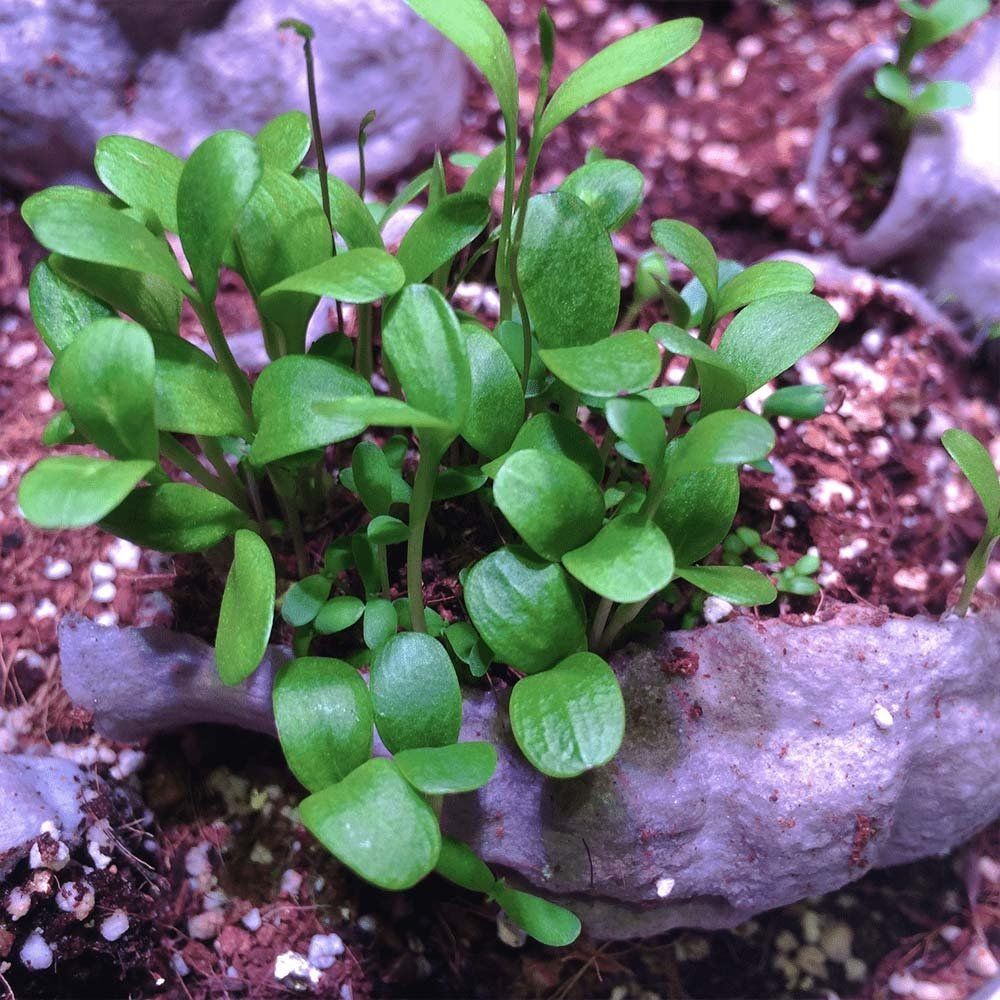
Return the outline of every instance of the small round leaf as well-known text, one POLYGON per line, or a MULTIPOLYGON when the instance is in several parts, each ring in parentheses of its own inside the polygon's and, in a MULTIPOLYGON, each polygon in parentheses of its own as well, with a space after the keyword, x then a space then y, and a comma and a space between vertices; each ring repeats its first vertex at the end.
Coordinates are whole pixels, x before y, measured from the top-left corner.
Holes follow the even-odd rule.
POLYGON ((497 754, 492 744, 485 742, 462 742, 440 747, 415 748, 401 751, 394 756, 394 760, 402 775, 420 792, 430 795, 455 794, 472 791, 485 785, 492 776, 497 764, 497 754))
POLYGON ((351 627, 361 618, 364 611, 365 605, 359 598, 351 596, 338 596, 327 601, 318 612, 314 621, 314 626, 317 633, 322 634, 331 634, 339 632, 351 627))

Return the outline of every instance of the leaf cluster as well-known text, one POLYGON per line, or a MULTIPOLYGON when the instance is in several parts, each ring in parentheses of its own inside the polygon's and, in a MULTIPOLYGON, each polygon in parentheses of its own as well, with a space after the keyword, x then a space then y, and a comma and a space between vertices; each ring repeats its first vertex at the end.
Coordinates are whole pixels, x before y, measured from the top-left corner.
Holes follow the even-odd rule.
MULTIPOLYGON (((808 419, 823 409, 822 387, 781 390, 761 417, 742 404, 828 337, 838 321, 805 268, 779 260, 743 266, 721 259, 704 235, 680 220, 658 220, 626 310, 612 234, 636 214, 644 180, 633 165, 594 154, 552 191, 533 193, 533 170, 545 139, 580 108, 684 55, 701 33, 696 18, 675 19, 617 41, 549 88, 555 41, 546 13, 539 19, 544 64, 521 177, 516 173, 517 77, 508 41, 483 0, 409 0, 410 6, 459 46, 494 87, 506 126, 505 140, 485 157, 458 156, 469 173, 462 187, 450 191, 440 157, 389 205, 370 201, 335 176, 302 165, 315 136, 307 116, 293 110, 254 135, 227 130, 209 137, 185 160, 127 135, 100 140, 94 164, 107 192, 55 187, 26 200, 22 214, 49 255, 31 275, 30 302, 40 333, 55 357, 49 385, 63 407, 44 432, 47 444, 88 443, 105 454, 46 457, 24 477, 19 498, 29 520, 55 530, 95 524, 145 546, 172 552, 206 551, 229 564, 215 644, 218 673, 227 684, 243 684, 263 658, 277 617, 292 632, 295 658, 280 671, 273 694, 278 733, 290 767, 307 791, 302 820, 337 858, 380 887, 405 889, 433 871, 493 898, 535 938, 556 945, 573 940, 580 924, 570 912, 503 885, 468 848, 440 835, 441 796, 471 792, 489 781, 498 760, 490 743, 461 740, 462 683, 477 683, 496 662, 515 673, 509 708, 512 733, 527 760, 550 779, 571 779, 611 761, 625 736, 626 706, 608 654, 631 633, 650 627, 648 609, 684 588, 747 606, 775 600, 773 581, 729 556, 743 465, 765 463, 775 440, 768 416, 808 419), (465 615, 443 617, 423 602, 425 528, 444 503, 468 506, 496 529, 495 541, 460 570, 465 615), (252 385, 233 357, 215 309, 222 270, 239 274, 253 299, 270 362, 252 385), (501 312, 492 327, 457 307, 454 291, 463 277, 492 264, 501 312), (357 528, 327 543, 320 563, 306 540, 330 522, 330 503, 365 509, 357 528), (399 207, 421 196, 426 204, 394 255, 385 248, 382 229, 399 207), (338 327, 307 347, 307 328, 323 296, 338 304, 338 327), (179 335, 185 302, 202 324, 199 343, 179 335), (671 285, 668 257, 693 275, 680 291, 671 285), (635 321, 654 302, 662 319, 644 330, 635 321), (178 237, 189 270, 175 257, 169 235, 178 237), (344 657, 313 655, 317 639, 344 657)), ((359 127, 359 156, 374 118, 370 113, 359 127)))

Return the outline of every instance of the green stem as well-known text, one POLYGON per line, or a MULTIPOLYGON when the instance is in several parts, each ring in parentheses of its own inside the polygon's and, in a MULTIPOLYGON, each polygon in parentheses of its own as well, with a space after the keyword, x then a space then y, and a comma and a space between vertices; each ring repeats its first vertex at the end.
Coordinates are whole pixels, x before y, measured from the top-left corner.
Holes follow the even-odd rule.
POLYGON ((356 344, 355 369, 365 380, 370 380, 373 372, 373 310, 371 304, 361 304, 357 307, 358 327, 358 335, 356 344))
POLYGON ((183 446, 172 434, 161 432, 159 437, 160 449, 163 455, 176 466, 205 488, 229 500, 238 506, 242 506, 242 500, 238 494, 233 494, 227 484, 204 468, 193 453, 183 446))
POLYGON ((421 451, 410 503, 409 532, 407 547, 407 588, 412 630, 420 632, 427 632, 422 589, 422 567, 424 534, 438 472, 438 467, 443 450, 439 448, 429 448, 421 451))
POLYGON ((247 496, 243 485, 232 469, 219 442, 215 438, 197 435, 196 439, 203 452, 216 471, 220 479, 229 487, 234 497, 240 497, 238 505, 245 508, 247 504, 247 496))
MULTIPOLYGON (((308 36, 304 40, 304 49, 307 77, 307 84, 311 124, 319 174, 322 206, 331 230, 332 257, 337 257, 336 234, 333 228, 326 158, 319 117, 314 64, 311 40, 308 36)), ((338 332, 343 333, 344 329, 343 309, 338 299, 335 303, 338 322, 338 332)))
POLYGON ((606 431, 599 450, 602 466, 606 468, 608 459, 617 437, 614 431, 609 427, 606 431))
POLYGON ((377 558, 383 597, 388 599, 390 595, 390 584, 387 560, 387 547, 384 543, 377 546, 377 558))
MULTIPOLYGON (((527 162, 518 193, 517 206, 517 220, 510 253, 509 268, 511 285, 517 302, 523 333, 523 369, 521 375, 522 394, 526 394, 527 390, 532 356, 532 333, 530 319, 523 297, 517 272, 517 264, 525 221, 527 202, 530 195, 531 184, 541 146, 536 144, 533 131, 527 162)), ((536 123, 539 116, 536 111, 536 123)))
POLYGON ((280 489, 276 478, 269 474, 283 512, 292 540, 296 558, 297 570, 300 579, 305 578, 309 572, 309 564, 300 515, 297 507, 293 500, 285 495, 280 489))
POLYGON ((589 635, 589 645, 592 650, 597 648, 606 625, 614 603, 608 598, 602 597, 595 611, 594 616, 589 635))
POLYGON ((500 321, 510 320, 512 314, 512 290, 509 277, 509 258, 514 199, 514 189, 516 166, 516 121, 505 120, 505 178, 500 231, 495 270, 496 282, 500 298, 500 321))
POLYGON ((651 598, 647 598, 633 603, 620 605, 612 616, 604 633, 600 638, 597 648, 599 652, 607 652, 621 633, 639 614, 651 598))
POLYGON ((966 563, 964 584, 958 601, 955 606, 955 613, 964 617, 968 611, 976 588, 985 572, 994 547, 1000 539, 1000 535, 991 536, 985 533, 966 563))
POLYGON ((243 409, 252 420, 251 395, 251 387, 246 375, 238 365, 234 357, 221 327, 214 303, 200 303, 192 302, 217 361, 229 379, 243 409))

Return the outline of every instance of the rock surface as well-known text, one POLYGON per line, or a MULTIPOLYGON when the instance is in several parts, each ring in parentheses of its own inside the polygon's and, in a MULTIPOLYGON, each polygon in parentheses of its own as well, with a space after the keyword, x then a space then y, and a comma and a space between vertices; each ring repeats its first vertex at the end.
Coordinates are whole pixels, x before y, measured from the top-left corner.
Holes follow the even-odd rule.
MULTIPOLYGON (((969 108, 921 117, 914 128, 891 200, 873 226, 850 241, 844 249, 848 262, 879 270, 891 269, 920 284, 939 301, 957 303, 979 324, 1000 321, 1000 128, 1000 17, 994 16, 981 23, 969 41, 936 73, 936 79, 961 81, 969 84, 975 99, 969 108)), ((863 119, 871 105, 865 94, 876 68, 895 56, 893 47, 876 44, 859 51, 842 70, 824 107, 807 172, 806 190, 815 196, 832 149, 834 130, 850 118, 863 119)))
POLYGON ((62 840, 67 843, 77 842, 84 819, 81 796, 88 783, 87 776, 75 763, 55 758, 15 754, 0 754, 0 881, 4 878, 20 860, 28 856, 32 847, 42 832, 42 824, 51 822, 59 832, 62 840))
MULTIPOLYGON (((493 781, 479 793, 447 799, 442 822, 449 833, 469 840, 485 860, 573 907, 596 937, 625 937, 657 933, 675 926, 714 928, 735 925, 758 912, 845 885, 873 866, 891 865, 947 851, 1000 815, 1000 613, 948 620, 894 618, 874 611, 844 608, 832 621, 807 625, 744 617, 704 629, 667 635, 657 651, 630 649, 614 659, 629 711, 625 743, 613 764, 570 781, 545 780, 522 759, 492 694, 467 695, 462 737, 491 740, 501 758, 493 781)), ((288 652, 274 647, 260 672, 242 688, 221 688, 208 645, 160 630, 102 629, 79 618, 64 620, 60 633, 64 683, 74 701, 94 710, 97 728, 118 739, 198 721, 226 721, 273 733, 268 692, 275 667, 288 652)))
POLYGON ((293 9, 283 0, 50 0, 0 2, 0 177, 26 188, 89 176, 96 140, 108 133, 128 133, 186 155, 208 134, 227 127, 255 133, 268 119, 291 109, 308 109, 301 39, 275 26, 291 12, 314 26, 320 112, 330 168, 350 182, 357 176, 356 138, 359 121, 371 107, 379 113, 366 146, 368 173, 374 179, 403 169, 416 154, 446 140, 456 126, 463 101, 463 65, 459 53, 434 30, 417 19, 401 0, 298 0, 293 9))

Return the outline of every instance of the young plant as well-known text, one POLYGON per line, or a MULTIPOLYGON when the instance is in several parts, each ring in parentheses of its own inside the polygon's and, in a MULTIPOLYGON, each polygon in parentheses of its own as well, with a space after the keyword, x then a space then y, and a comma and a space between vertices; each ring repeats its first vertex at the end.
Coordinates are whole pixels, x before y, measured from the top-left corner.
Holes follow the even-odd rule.
POLYGON ((968 85, 955 81, 935 81, 919 85, 910 72, 916 56, 933 45, 953 35, 988 12, 990 0, 936 0, 928 6, 923 6, 915 0, 899 0, 899 6, 910 20, 900 44, 896 61, 880 68, 875 75, 874 93, 894 108, 894 124, 900 132, 907 135, 920 116, 944 110, 958 109, 970 106, 974 97, 968 85))
MULTIPOLYGON (((636 213, 643 194, 638 170, 623 162, 593 155, 555 190, 533 194, 532 174, 547 137, 583 106, 678 59, 695 44, 702 25, 693 17, 669 21, 615 42, 550 89, 555 37, 546 12, 539 19, 544 64, 521 177, 516 174, 517 78, 509 42, 482 0, 410 0, 410 5, 465 51, 495 89, 507 132, 502 146, 476 161, 461 190, 449 190, 440 158, 387 206, 367 203, 344 181, 302 165, 311 142, 321 151, 315 115, 284 114, 253 136, 230 130, 208 137, 185 162, 141 140, 115 135, 99 142, 95 167, 108 192, 58 186, 27 199, 22 214, 49 255, 32 273, 32 315, 55 358, 49 384, 63 408, 44 432, 47 444, 87 443, 106 453, 43 458, 23 479, 19 500, 28 519, 52 530, 96 524, 145 546, 171 552, 204 552, 229 565, 216 636, 217 665, 225 683, 240 684, 258 668, 279 614, 296 656, 279 671, 273 697, 278 734, 290 768, 309 794, 301 804, 302 821, 342 862, 378 886, 404 890, 433 871, 495 900, 531 935, 548 944, 568 944, 580 929, 574 914, 503 885, 469 849, 440 834, 441 796, 473 791, 489 781, 498 758, 489 743, 461 740, 462 679, 476 684, 495 662, 517 679, 509 703, 511 730, 525 758, 554 780, 571 778, 611 761, 623 740, 627 707, 607 656, 680 579, 738 605, 774 601, 773 583, 749 567, 721 565, 713 555, 730 530, 739 500, 741 466, 765 461, 775 440, 771 425, 742 402, 828 337, 838 320, 804 267, 776 260, 744 268, 719 261, 708 239, 678 219, 655 222, 652 239, 696 276, 682 294, 670 288, 665 267, 649 269, 666 308, 649 331, 621 322, 620 271, 610 234, 636 213), (485 526, 460 572, 463 603, 442 614, 425 606, 423 572, 427 526, 434 511, 442 528, 462 508, 485 526), (257 309, 270 362, 252 385, 230 352, 215 307, 222 268, 240 275, 257 309), (501 314, 493 327, 456 308, 454 289, 492 253, 501 314), (428 202, 393 256, 380 235, 387 218, 426 190, 428 202), (307 348, 306 327, 322 295, 342 306, 338 328, 307 348), (200 321, 210 352, 178 335, 184 300, 200 321), (193 278, 183 273, 165 237, 179 235, 193 278), (673 357, 686 367, 679 385, 664 381, 673 357), (489 199, 499 185, 504 193, 497 226, 489 199), (584 422, 606 428, 598 446, 584 422)), ((449 562, 462 561, 470 541, 454 537, 449 562)), ((311 60, 311 30, 294 21, 305 43, 311 60)))
POLYGON ((960 429, 950 429, 942 435, 942 444, 956 463, 979 497, 986 514, 986 523, 983 534, 966 564, 963 586, 954 610, 956 614, 963 616, 967 613, 975 590, 986 570, 990 558, 1000 536, 1000 479, 988 451, 977 439, 967 432, 960 429))

